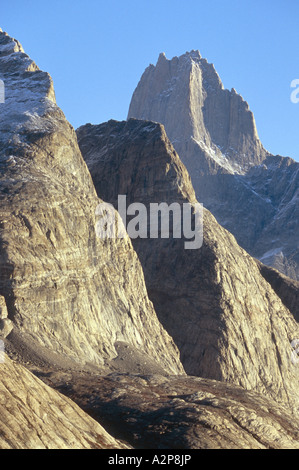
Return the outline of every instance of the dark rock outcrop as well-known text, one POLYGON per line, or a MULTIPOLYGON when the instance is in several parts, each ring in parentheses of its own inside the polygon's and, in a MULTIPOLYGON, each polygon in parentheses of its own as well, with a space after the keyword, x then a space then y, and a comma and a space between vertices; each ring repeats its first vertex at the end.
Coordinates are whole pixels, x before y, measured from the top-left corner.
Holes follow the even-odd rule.
POLYGON ((196 377, 120 374, 104 376, 74 375, 68 377, 68 385, 61 384, 58 374, 51 374, 48 380, 70 397, 83 409, 97 420, 104 423, 105 428, 115 437, 138 449, 299 449, 298 417, 294 417, 290 412, 273 401, 252 391, 250 392, 234 385, 196 377))

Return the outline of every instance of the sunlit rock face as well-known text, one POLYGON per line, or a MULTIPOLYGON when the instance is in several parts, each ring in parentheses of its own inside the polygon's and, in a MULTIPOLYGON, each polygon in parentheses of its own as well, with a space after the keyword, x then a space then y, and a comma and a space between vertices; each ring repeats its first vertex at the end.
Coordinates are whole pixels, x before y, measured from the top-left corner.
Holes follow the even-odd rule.
POLYGON ((108 434, 103 427, 80 409, 74 402, 47 386, 22 366, 14 363, 6 358, 4 363, 0 363, 0 391, 1 395, 0 412, 0 424, 1 428, 0 443, 0 449, 118 449, 127 449, 126 445, 118 441, 108 434))
POLYGON ((5 102, 0 105, 0 270, 0 295, 4 297, 9 319, 14 325, 14 331, 26 336, 27 343, 58 353, 83 364, 88 363, 106 366, 117 354, 115 343, 124 342, 145 353, 170 373, 183 373, 178 352, 172 340, 159 323, 152 304, 148 298, 141 265, 128 237, 115 240, 97 238, 95 229, 97 205, 101 202, 98 198, 89 172, 78 147, 76 134, 55 102, 54 89, 50 75, 42 71, 24 52, 20 44, 4 32, 0 32, 0 78, 5 86, 5 102))

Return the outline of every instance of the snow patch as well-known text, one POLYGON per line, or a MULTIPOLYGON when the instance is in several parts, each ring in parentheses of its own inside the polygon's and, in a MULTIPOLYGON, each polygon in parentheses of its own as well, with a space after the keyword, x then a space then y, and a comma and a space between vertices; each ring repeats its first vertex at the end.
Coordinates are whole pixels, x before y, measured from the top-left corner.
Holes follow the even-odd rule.
POLYGON ((263 255, 260 259, 260 261, 264 261, 275 256, 283 256, 283 247, 278 247, 280 248, 275 248, 270 250, 263 255))
POLYGON ((229 173, 234 174, 240 174, 242 171, 240 165, 230 162, 225 154, 223 154, 219 148, 213 144, 211 145, 207 145, 204 141, 195 139, 192 135, 191 138, 192 142, 193 141, 207 154, 220 166, 228 171, 229 173))

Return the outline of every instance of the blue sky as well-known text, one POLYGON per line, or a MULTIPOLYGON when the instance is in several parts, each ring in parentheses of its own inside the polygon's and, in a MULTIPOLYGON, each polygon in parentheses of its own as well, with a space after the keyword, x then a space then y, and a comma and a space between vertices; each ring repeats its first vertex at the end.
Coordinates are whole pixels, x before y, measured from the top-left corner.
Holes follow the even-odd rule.
POLYGON ((15 0, 1 5, 0 27, 20 41, 25 50, 41 69, 50 73, 54 81, 57 101, 68 119, 75 128, 88 122, 99 123, 112 119, 122 120, 126 119, 131 96, 145 68, 151 63, 155 64, 161 51, 169 58, 197 48, 206 59, 214 64, 226 89, 235 88, 248 103, 255 116, 259 135, 265 148, 273 153, 291 157, 299 161, 298 133, 299 121, 299 105, 291 102, 291 81, 299 77, 299 0, 125 0, 15 0))

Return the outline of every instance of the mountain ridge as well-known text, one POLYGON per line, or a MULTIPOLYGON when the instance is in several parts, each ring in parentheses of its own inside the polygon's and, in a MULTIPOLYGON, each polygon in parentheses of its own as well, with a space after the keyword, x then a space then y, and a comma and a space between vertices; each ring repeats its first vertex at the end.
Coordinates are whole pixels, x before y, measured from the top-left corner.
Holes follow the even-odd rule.
POLYGON ((102 201, 98 198, 90 175, 79 149, 75 132, 54 100, 53 84, 49 74, 42 72, 26 54, 16 41, 5 33, 0 33, 0 76, 5 83, 5 103, 1 104, 0 127, 0 188, 1 192, 0 233, 0 293, 5 299, 9 319, 13 322, 16 333, 25 334, 41 347, 65 356, 80 364, 88 363, 100 367, 106 367, 117 355, 116 343, 126 342, 132 347, 140 350, 173 373, 183 373, 175 345, 160 325, 146 291, 142 269, 128 237, 115 240, 104 240, 97 237, 95 229, 97 219, 96 208, 102 201))

